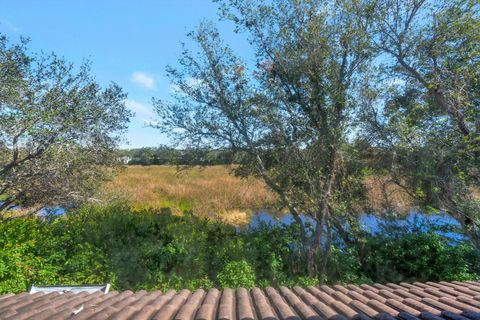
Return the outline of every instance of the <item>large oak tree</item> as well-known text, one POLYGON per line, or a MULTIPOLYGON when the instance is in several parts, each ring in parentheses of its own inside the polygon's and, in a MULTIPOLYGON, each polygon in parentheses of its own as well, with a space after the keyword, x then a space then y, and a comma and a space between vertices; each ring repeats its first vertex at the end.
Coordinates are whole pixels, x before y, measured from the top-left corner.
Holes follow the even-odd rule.
POLYGON ((168 72, 177 91, 174 101, 153 100, 159 116, 159 129, 175 138, 175 144, 190 148, 216 148, 233 152, 240 160, 240 166, 236 170, 236 174, 259 176, 278 195, 282 205, 291 213, 300 229, 306 268, 310 276, 318 276, 322 282, 330 250, 333 230, 340 231, 347 241, 352 241, 344 228, 355 229, 363 198, 362 167, 350 142, 355 136, 357 125, 354 120, 358 105, 356 101, 357 89, 362 81, 362 74, 372 56, 368 38, 371 25, 372 8, 358 1, 297 1, 289 0, 269 2, 253 1, 227 1, 222 3, 223 15, 235 23, 239 31, 245 32, 256 53, 254 66, 250 66, 232 52, 231 48, 224 43, 213 25, 205 23, 189 35, 197 44, 195 51, 185 48, 177 67, 168 68, 168 72), (302 215, 314 219, 313 228, 309 227, 302 215))

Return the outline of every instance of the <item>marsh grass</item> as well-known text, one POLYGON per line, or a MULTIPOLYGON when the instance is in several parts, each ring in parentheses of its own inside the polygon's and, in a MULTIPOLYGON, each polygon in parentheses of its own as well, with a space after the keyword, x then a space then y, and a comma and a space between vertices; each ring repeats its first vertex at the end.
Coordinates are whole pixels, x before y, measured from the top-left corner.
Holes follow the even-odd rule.
MULTIPOLYGON (((216 166, 182 168, 167 165, 151 166, 130 165, 117 172, 112 181, 105 185, 101 192, 100 197, 104 199, 119 199, 127 202, 135 209, 140 210, 148 208, 158 209, 165 208, 170 208, 174 213, 179 214, 190 211, 197 215, 210 217, 230 224, 241 225, 250 221, 250 214, 254 211, 278 207, 277 198, 265 185, 261 180, 254 178, 240 178, 233 175, 231 166, 215 165, 216 166)), ((372 176, 366 180, 368 202, 374 211, 379 212, 386 202, 397 210, 404 209, 407 213, 412 207, 412 201, 400 188, 385 184, 386 178, 376 178, 372 176)))
MULTIPOLYGON (((107 200, 118 199, 128 202, 134 209, 141 210, 149 208, 157 209, 169 208, 176 214, 190 211, 197 215, 209 217, 231 224, 238 225, 249 223, 251 213, 257 210, 274 209, 271 211, 278 211, 278 204, 276 196, 270 191, 260 179, 252 178, 240 178, 233 175, 231 166, 217 165, 213 166, 181 168, 166 165, 158 166, 135 166, 125 167, 114 175, 113 180, 105 185, 100 192, 100 198, 107 200)), ((404 190, 388 181, 388 177, 371 175, 365 181, 368 207, 357 210, 380 213, 386 209, 399 213, 407 213, 415 209, 414 201, 404 190)))
POLYGON ((231 174, 232 167, 218 165, 206 167, 196 167, 178 170, 176 166, 127 166, 115 175, 117 176, 102 189, 101 198, 119 198, 127 201, 135 208, 170 208, 176 213, 191 211, 199 215, 211 217, 235 224, 248 223, 250 211, 272 207, 277 202, 274 194, 268 190, 263 182, 254 178, 240 178, 231 174))

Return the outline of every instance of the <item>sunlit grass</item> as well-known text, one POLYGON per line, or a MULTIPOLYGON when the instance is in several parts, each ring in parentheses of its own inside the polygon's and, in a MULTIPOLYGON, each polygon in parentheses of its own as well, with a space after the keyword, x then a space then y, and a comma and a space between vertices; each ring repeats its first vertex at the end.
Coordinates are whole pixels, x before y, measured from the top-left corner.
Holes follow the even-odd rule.
MULTIPOLYGON (((126 201, 135 209, 140 210, 146 208, 170 208, 173 212, 178 214, 189 211, 197 215, 205 216, 237 225, 249 222, 252 211, 265 209, 277 206, 276 196, 268 190, 263 181, 254 178, 242 179, 231 174, 231 167, 218 165, 206 167, 196 167, 179 170, 174 166, 127 166, 116 174, 113 180, 104 186, 101 192, 100 197, 106 200, 119 199, 126 201)), ((401 188, 392 184, 386 184, 387 177, 369 176, 364 183, 367 191, 367 200, 370 209, 361 209, 380 213, 386 205, 396 212, 409 212, 416 207, 412 198, 401 188)))
POLYGON ((175 212, 193 211, 195 214, 207 216, 237 224, 248 221, 249 214, 252 210, 268 208, 275 204, 276 198, 266 187, 262 181, 254 178, 242 179, 231 174, 231 168, 227 166, 196 167, 178 171, 176 166, 128 166, 115 176, 113 180, 102 189, 102 198, 111 198, 115 197, 128 200, 134 208, 150 207, 155 208, 170 208, 175 212))

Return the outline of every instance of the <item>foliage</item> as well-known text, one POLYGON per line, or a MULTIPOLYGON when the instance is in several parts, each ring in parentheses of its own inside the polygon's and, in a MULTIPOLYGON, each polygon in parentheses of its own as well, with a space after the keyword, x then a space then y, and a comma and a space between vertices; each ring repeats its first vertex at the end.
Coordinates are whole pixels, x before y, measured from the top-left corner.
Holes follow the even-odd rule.
POLYGON ((124 103, 126 95, 118 85, 112 84, 103 89, 90 73, 90 65, 87 61, 75 69, 74 65, 55 55, 29 54, 27 46, 28 41, 24 40, 17 44, 10 44, 7 38, 0 34, 0 193, 3 197, 3 201, 0 205, 0 214, 11 204, 26 206, 39 206, 63 204, 67 206, 75 205, 90 197, 107 175, 106 167, 112 167, 117 159, 115 149, 119 142, 128 122, 130 114, 124 103))
POLYGON ((371 57, 368 42, 371 9, 358 1, 233 1, 221 1, 222 15, 232 21, 238 29, 246 32, 255 51, 255 66, 250 66, 237 56, 229 46, 223 43, 218 30, 211 23, 203 23, 189 35, 196 45, 195 50, 185 47, 176 67, 166 68, 172 83, 177 89, 171 101, 154 99, 154 105, 159 116, 157 128, 172 137, 174 145, 196 150, 213 149, 228 150, 237 157, 239 165, 235 170, 238 175, 260 177, 272 191, 277 194, 282 206, 294 216, 300 228, 301 250, 308 262, 305 266, 310 277, 318 276, 321 280, 330 250, 330 239, 322 243, 323 236, 329 238, 336 226, 352 218, 364 201, 363 177, 357 153, 349 146, 349 134, 355 131, 357 125, 353 120, 358 107, 355 101, 358 82, 371 57), (316 221, 314 232, 310 234, 300 218, 304 213, 316 221))
POLYGON ((254 271, 248 262, 244 260, 239 261, 232 261, 227 263, 217 276, 220 286, 224 287, 235 288, 243 287, 247 288, 251 288, 255 286, 256 280, 254 271))
POLYGON ((62 253, 54 251, 58 248, 58 238, 49 238, 50 229, 45 223, 40 220, 34 219, 15 219, 1 224, 2 237, 0 239, 0 266, 1 292, 14 292, 25 291, 27 287, 30 283, 45 282, 43 283, 57 282, 59 278, 60 265, 55 263, 56 257, 62 253))
POLYGON ((384 0, 378 2, 374 42, 379 54, 379 73, 374 90, 368 89, 364 93, 367 128, 366 138, 379 152, 387 162, 380 166, 388 168, 392 183, 399 185, 415 199, 415 204, 427 211, 445 211, 459 221, 473 242, 480 248, 480 198, 478 192, 480 185, 480 94, 479 86, 480 72, 480 5, 478 1, 465 0, 445 1, 414 0, 410 1, 384 0))
POLYGON ((383 282, 422 281, 461 281, 476 278, 478 270, 478 252, 469 245, 463 243, 453 246, 444 238, 436 233, 411 233, 398 238, 386 235, 369 239, 367 249, 369 253, 365 259, 368 267, 365 271, 370 278, 383 282), (470 256, 474 257, 473 261, 467 260, 470 256))
MULTIPOLYGON (((181 216, 173 215, 166 209, 161 212, 154 210, 135 210, 123 204, 107 206, 89 206, 60 217, 34 218, 14 218, 3 221, 0 226, 0 293, 26 291, 30 285, 111 283, 116 290, 159 289, 163 290, 188 288, 274 286, 317 285, 319 280, 308 276, 304 267, 305 258, 299 251, 299 225, 276 225, 262 224, 252 229, 237 231, 234 227, 187 214, 181 216)), ((361 283, 377 281, 422 280, 460 280, 477 278, 480 270, 478 252, 466 241, 453 242, 428 228, 422 231, 398 229, 382 234, 371 234, 365 238, 365 250, 362 254, 354 248, 346 247, 342 241, 334 241, 331 257, 323 280, 328 283, 361 283)))

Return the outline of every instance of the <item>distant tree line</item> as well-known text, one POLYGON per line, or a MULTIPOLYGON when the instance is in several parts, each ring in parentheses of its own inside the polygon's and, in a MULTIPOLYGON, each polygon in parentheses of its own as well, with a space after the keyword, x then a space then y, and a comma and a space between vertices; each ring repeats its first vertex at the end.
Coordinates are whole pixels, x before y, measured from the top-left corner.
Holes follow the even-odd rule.
POLYGON ((118 151, 119 159, 123 164, 134 165, 224 165, 233 164, 238 161, 237 157, 231 152, 227 150, 214 150, 180 149, 176 149, 164 146, 158 147, 148 147, 129 149, 122 149, 118 151))

